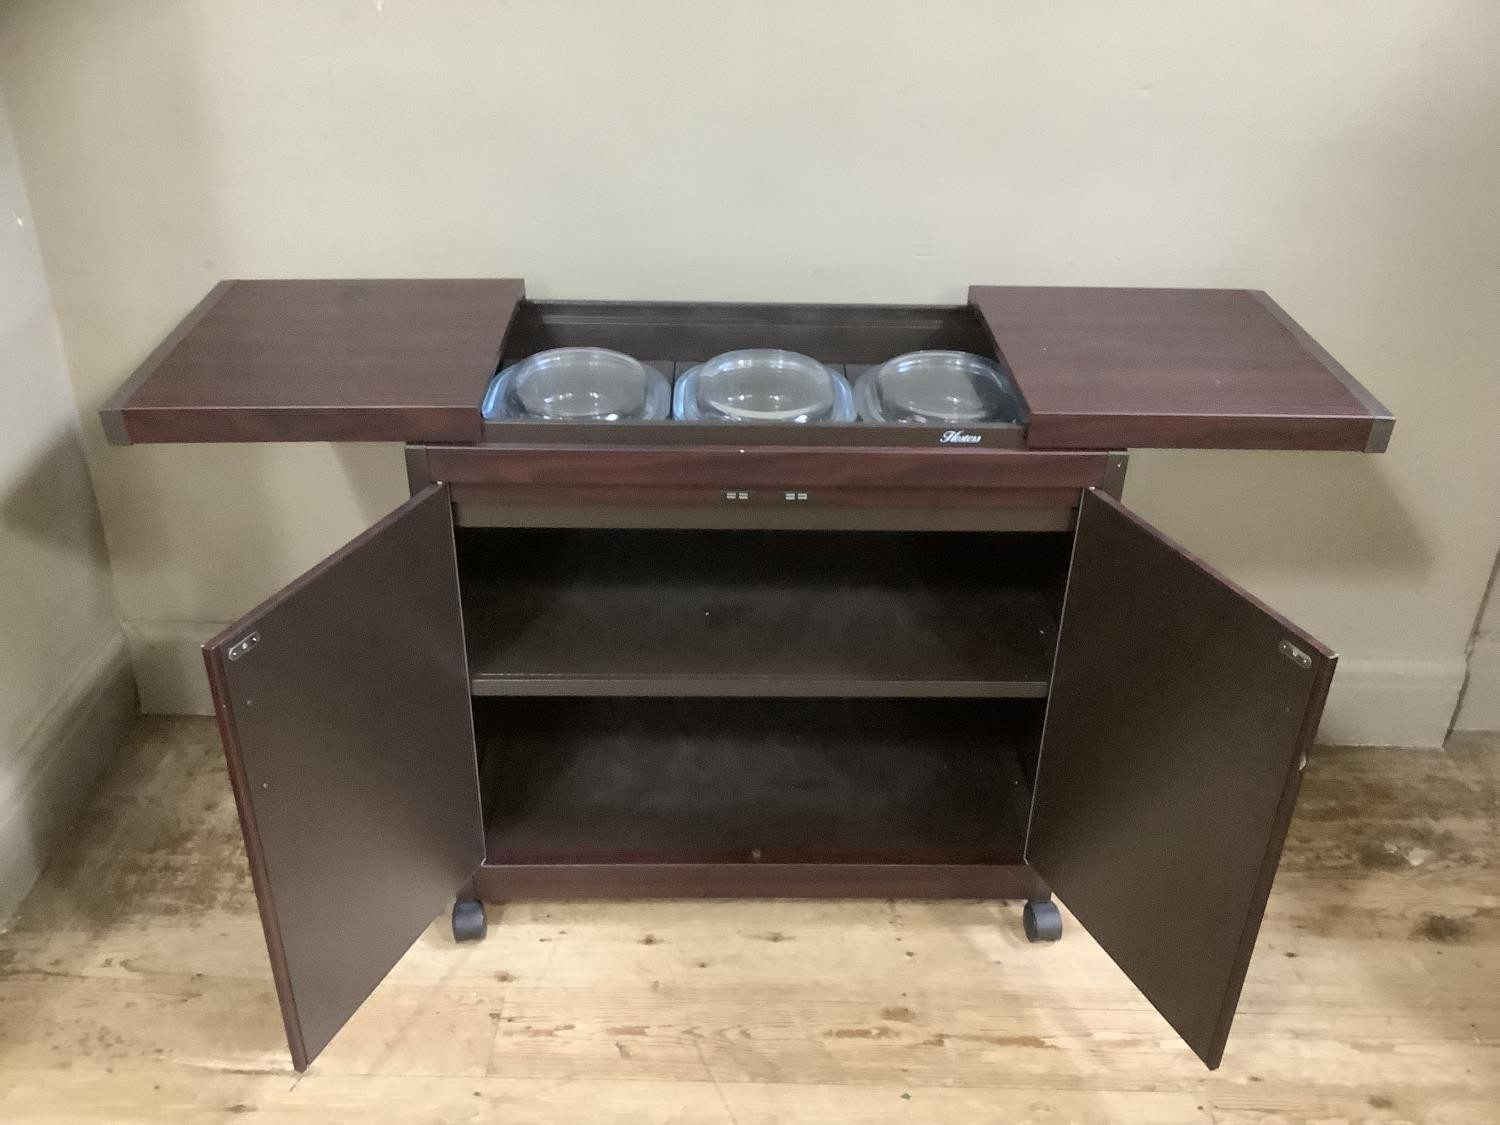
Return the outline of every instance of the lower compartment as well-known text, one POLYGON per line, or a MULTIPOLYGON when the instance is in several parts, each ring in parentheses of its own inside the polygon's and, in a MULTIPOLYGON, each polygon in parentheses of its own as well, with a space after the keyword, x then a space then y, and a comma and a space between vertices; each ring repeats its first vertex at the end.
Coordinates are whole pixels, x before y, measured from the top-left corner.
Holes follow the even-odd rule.
POLYGON ((475 701, 487 830, 487 866, 477 881, 486 898, 584 894, 895 894, 937 897, 1030 894, 1035 881, 1022 863, 1023 828, 1028 792, 1022 769, 1040 724, 1041 704, 1024 701, 871 699, 530 698, 475 701))

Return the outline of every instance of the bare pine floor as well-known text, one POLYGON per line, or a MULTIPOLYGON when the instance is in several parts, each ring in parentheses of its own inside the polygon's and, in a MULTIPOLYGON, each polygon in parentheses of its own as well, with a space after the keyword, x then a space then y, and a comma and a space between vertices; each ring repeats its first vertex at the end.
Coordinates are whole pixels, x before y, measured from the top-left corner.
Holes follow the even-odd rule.
POLYGON ((290 1070, 215 730, 207 720, 145 720, 52 868, 0 937, 0 1120, 536 1121, 798 1121, 1197 1122, 1500 1121, 1500 738, 1457 739, 1447 753, 1327 749, 1313 761, 1223 1069, 1208 1074, 1076 925, 1056 947, 1026 946, 1015 905, 989 902, 743 902, 531 904, 494 908, 487 942, 455 948, 439 920, 305 1077, 290 1070))

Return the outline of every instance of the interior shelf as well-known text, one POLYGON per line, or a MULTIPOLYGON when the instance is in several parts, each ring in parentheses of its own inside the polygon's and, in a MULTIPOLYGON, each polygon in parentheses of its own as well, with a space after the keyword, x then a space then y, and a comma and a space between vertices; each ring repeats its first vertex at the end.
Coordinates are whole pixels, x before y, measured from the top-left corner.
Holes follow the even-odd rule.
POLYGON ((476 702, 490 864, 779 864, 1020 864, 1026 789, 1019 760, 1040 719, 1040 704, 979 701, 887 700, 526 699, 476 702))
POLYGON ((1065 563, 1063 535, 1038 534, 462 529, 459 538, 470 676, 474 695, 1045 697, 1056 636, 1055 606, 1065 563))

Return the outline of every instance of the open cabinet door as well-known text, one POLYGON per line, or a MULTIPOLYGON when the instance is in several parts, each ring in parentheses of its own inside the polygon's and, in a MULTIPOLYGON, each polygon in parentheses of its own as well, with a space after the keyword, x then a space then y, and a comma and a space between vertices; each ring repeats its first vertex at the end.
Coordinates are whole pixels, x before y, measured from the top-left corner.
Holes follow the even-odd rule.
POLYGON ((445 485, 426 489, 205 646, 204 653, 293 1062, 304 1070, 483 861, 483 829, 450 506, 445 485))
POLYGON ((1299 788, 1301 767, 1321 714, 1336 660, 1333 653, 1177 546, 1106 495, 1090 490, 1082 500, 1028 830, 1027 859, 1082 924, 1210 1068, 1221 1058, 1299 788))

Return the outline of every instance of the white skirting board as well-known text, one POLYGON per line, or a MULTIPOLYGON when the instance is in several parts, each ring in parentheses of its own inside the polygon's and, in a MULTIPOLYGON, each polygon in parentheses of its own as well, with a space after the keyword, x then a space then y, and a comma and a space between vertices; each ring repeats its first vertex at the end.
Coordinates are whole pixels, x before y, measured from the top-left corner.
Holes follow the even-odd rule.
POLYGON ((1500 634, 1490 633, 1476 636, 1469 659, 1468 679, 1455 723, 1456 728, 1462 730, 1487 731, 1500 730, 1500 634))
MULTIPOLYGON (((1383 661, 1344 659, 1338 668, 1319 738, 1326 743, 1440 747, 1449 731, 1465 676, 1465 661, 1458 657, 1448 661, 1383 661)), ((144 713, 209 714, 213 713, 200 651, 201 644, 224 627, 218 622, 136 622, 127 626, 144 713)))
POLYGON ((136 621, 124 623, 139 692, 141 711, 147 714, 211 715, 213 710, 201 649, 206 641, 228 626, 228 622, 174 621, 136 621))
POLYGON ((1441 748, 1449 732, 1465 677, 1466 663, 1461 655, 1451 659, 1425 661, 1340 659, 1319 733, 1319 741, 1330 744, 1398 746, 1420 748, 1441 748))
POLYGON ((14 757, 0 771, 0 921, 9 916, 30 889, 62 835, 79 813, 98 777, 127 736, 138 714, 136 687, 124 636, 117 633, 82 665, 14 757))

